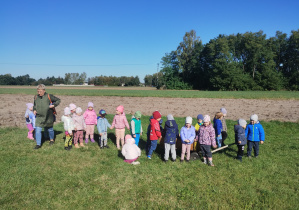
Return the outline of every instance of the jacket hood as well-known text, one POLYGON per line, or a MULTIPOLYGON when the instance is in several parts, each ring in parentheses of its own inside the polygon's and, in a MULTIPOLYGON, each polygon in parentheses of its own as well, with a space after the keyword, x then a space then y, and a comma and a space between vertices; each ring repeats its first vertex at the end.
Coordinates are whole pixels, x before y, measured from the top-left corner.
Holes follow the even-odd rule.
POLYGON ((129 139, 127 139, 125 143, 128 144, 132 145, 135 144, 135 139, 131 138, 129 139))
POLYGON ((176 125, 176 121, 174 120, 168 120, 165 122, 165 126, 171 128, 175 126, 176 125))

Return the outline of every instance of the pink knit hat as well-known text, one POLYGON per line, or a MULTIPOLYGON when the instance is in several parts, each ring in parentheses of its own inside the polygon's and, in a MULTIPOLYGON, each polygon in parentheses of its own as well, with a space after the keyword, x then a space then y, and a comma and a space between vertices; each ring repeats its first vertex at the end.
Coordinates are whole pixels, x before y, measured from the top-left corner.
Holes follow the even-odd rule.
POLYGON ((70 110, 72 110, 76 109, 76 105, 72 103, 69 105, 70 110))
POLYGON ((128 133, 125 137, 125 140, 132 139, 132 136, 129 134, 128 133))
POLYGON ((210 122, 210 116, 208 115, 204 115, 204 119, 203 122, 210 122))
POLYGON ((116 109, 117 111, 123 113, 124 111, 124 107, 121 105, 119 105, 116 109))
POLYGON ((94 105, 92 102, 91 102, 88 102, 88 107, 92 107, 93 109, 94 105))

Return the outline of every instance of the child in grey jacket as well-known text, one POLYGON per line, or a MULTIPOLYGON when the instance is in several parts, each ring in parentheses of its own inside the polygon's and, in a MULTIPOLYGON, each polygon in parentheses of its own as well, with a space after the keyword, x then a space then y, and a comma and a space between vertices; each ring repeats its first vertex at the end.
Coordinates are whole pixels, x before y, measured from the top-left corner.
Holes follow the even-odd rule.
POLYGON ((244 154, 244 150, 246 143, 247 145, 247 140, 245 136, 245 130, 247 122, 243 119, 239 119, 238 122, 238 124, 234 126, 235 136, 235 143, 237 144, 238 150, 237 157, 235 158, 241 162, 242 162, 242 158, 244 154))

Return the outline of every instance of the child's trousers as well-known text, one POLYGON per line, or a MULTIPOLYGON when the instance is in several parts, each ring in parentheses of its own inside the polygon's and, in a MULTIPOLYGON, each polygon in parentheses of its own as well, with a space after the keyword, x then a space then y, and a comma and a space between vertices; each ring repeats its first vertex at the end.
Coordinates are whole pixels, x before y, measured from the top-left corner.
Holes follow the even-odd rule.
POLYGON ((125 128, 121 129, 115 129, 116 140, 117 148, 120 149, 120 143, 121 141, 121 146, 125 145, 124 144, 125 128))
POLYGON ((155 150, 156 149, 158 140, 150 140, 150 146, 148 154, 150 157, 155 150))
POLYGON ((243 154, 244 156, 244 151, 245 145, 237 145, 238 148, 237 159, 242 160, 243 154))
POLYGON ((191 144, 182 144, 181 161, 182 159, 183 161, 186 153, 187 152, 186 160, 190 160, 190 154, 191 144))
POLYGON ((106 132, 101 135, 103 136, 99 136, 99 143, 100 147, 104 147, 107 146, 107 133, 106 132))
POLYGON ((78 130, 72 133, 74 133, 74 144, 78 144, 78 142, 79 140, 79 143, 83 143, 83 137, 84 133, 83 135, 83 130, 78 130))
POLYGON ((172 160, 176 160, 176 148, 175 150, 176 145, 174 144, 170 144, 166 143, 164 144, 165 148, 164 160, 166 160, 166 162, 169 158, 169 151, 171 151, 172 160))
POLYGON ((94 126, 96 125, 86 125, 86 130, 85 139, 88 139, 90 135, 90 139, 94 139, 94 126))
POLYGON ((259 154, 259 141, 248 141, 247 155, 248 157, 251 156, 252 148, 252 146, 254 150, 254 154, 256 158, 259 154))
POLYGON ((65 138, 65 145, 63 146, 67 147, 72 145, 72 136, 69 136, 71 135, 67 132, 65 132, 66 137, 65 138))

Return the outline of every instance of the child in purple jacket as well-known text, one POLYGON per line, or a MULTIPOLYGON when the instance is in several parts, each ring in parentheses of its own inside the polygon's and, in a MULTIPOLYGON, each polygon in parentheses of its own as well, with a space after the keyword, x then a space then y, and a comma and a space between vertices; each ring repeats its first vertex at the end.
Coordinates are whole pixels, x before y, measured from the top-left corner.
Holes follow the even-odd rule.
POLYGON ((192 127, 192 117, 188 116, 187 118, 186 116, 185 126, 181 128, 180 134, 182 142, 181 163, 182 161, 183 163, 184 159, 185 153, 187 153, 186 161, 189 162, 190 158, 190 153, 191 145, 194 141, 195 135, 195 129, 193 125, 192 127))

